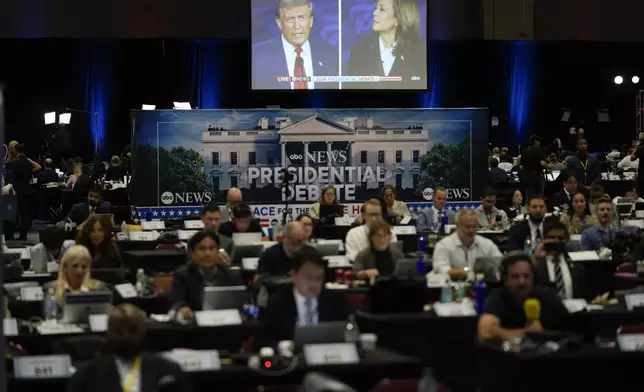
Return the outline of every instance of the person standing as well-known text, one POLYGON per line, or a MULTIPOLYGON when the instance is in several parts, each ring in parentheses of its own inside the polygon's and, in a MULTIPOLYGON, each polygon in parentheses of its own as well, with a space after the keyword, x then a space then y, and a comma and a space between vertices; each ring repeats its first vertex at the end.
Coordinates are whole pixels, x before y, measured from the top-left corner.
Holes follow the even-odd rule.
MULTIPOLYGON (((13 173, 13 184, 17 197, 19 224, 19 240, 27 240, 27 234, 31 225, 30 202, 30 198, 32 191, 31 184, 31 180, 34 172, 38 172, 41 168, 40 165, 25 156, 25 146, 21 143, 17 143, 13 148, 17 157, 7 164, 8 168, 13 173)), ((11 234, 8 239, 11 239, 11 234)))
POLYGON ((569 159, 567 163, 566 169, 573 171, 578 182, 585 187, 589 187, 593 184, 598 183, 601 179, 601 170, 599 162, 596 158, 588 154, 586 139, 580 138, 577 143, 577 154, 569 159))
POLYGON ((638 137, 638 141, 630 157, 631 162, 638 160, 638 167, 637 186, 637 190, 639 195, 644 195, 644 175, 640 175, 639 173, 642 173, 642 168, 641 164, 644 159, 639 159, 642 154, 642 144, 644 140, 644 133, 640 133, 638 137))
POLYGON ((530 146, 525 149, 521 154, 522 177, 521 178, 522 186, 525 190, 527 200, 534 196, 538 196, 543 195, 544 189, 544 179, 543 170, 547 168, 548 164, 546 158, 546 150, 540 146, 540 141, 538 137, 533 135, 530 139, 530 146))

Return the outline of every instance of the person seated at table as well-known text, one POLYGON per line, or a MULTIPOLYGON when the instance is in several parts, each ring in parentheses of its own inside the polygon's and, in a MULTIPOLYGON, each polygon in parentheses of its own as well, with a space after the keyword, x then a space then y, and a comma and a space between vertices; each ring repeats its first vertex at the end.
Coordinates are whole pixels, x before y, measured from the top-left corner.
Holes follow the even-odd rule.
POLYGON ((53 162, 51 158, 47 158, 43 163, 44 169, 39 172, 37 178, 37 182, 39 186, 51 183, 59 183, 59 177, 55 170, 54 171, 53 162))
POLYGON ((447 224, 454 224, 455 212, 447 208, 446 209, 447 197, 447 191, 444 187, 436 187, 433 194, 433 206, 425 208, 418 213, 418 230, 436 230, 441 224, 443 216, 447 216, 447 224))
POLYGON ((110 162, 110 166, 107 170, 105 178, 105 181, 110 181, 123 182, 124 178, 127 174, 127 170, 122 164, 122 160, 116 155, 111 158, 110 162))
POLYGON ((232 221, 233 217, 233 210, 235 206, 243 201, 243 198, 241 190, 237 188, 230 188, 227 193, 226 204, 222 210, 222 222, 226 223, 232 221))
POLYGON ((112 222, 105 216, 94 215, 89 217, 85 224, 81 226, 80 230, 77 235, 77 244, 85 246, 90 252, 93 263, 93 268, 118 268, 122 267, 122 262, 118 246, 112 235, 112 222))
POLYGON ((391 185, 384 185, 382 192, 382 199, 384 200, 386 209, 388 213, 395 215, 396 219, 400 219, 407 216, 412 216, 405 202, 396 200, 396 196, 395 187, 391 185))
POLYGON ((337 199, 337 195, 335 187, 332 185, 326 185, 321 192, 321 196, 320 200, 312 205, 309 213, 312 218, 318 220, 316 219, 327 218, 320 216, 320 209, 321 205, 340 205, 337 199))
POLYGON ((190 392, 192 389, 189 377, 183 373, 179 365, 158 355, 144 352, 147 332, 145 312, 131 304, 121 304, 114 308, 109 314, 106 336, 106 344, 108 353, 95 359, 80 368, 71 378, 67 387, 68 392, 122 391, 127 392, 158 392, 165 391, 190 392))
POLYGON ((90 215, 99 214, 107 214, 111 213, 111 204, 102 200, 102 189, 100 185, 92 185, 87 194, 87 201, 82 203, 75 204, 70 211, 66 219, 66 221, 74 223, 79 226, 88 219, 90 215))
POLYGON ((475 210, 467 208, 459 210, 456 216, 456 231, 440 240, 435 247, 433 255, 433 269, 436 273, 443 274, 449 274, 451 279, 458 280, 466 279, 473 268, 475 260, 480 257, 500 257, 502 254, 492 240, 477 234, 477 214, 475 210))
POLYGON ((564 171, 561 175, 563 182, 563 186, 560 192, 554 194, 550 200, 550 207, 553 211, 556 206, 560 211, 565 212, 567 211, 570 205, 573 195, 578 189, 577 181, 574 175, 574 172, 568 171, 564 171))
POLYGON ((562 214, 560 220, 566 227, 569 234, 581 234, 583 230, 594 225, 596 221, 595 217, 591 214, 589 204, 583 192, 581 191, 577 191, 573 193, 566 213, 562 214))
POLYGON ((534 255, 535 263, 535 269, 534 284, 548 286, 554 288, 559 296, 563 299, 585 298, 586 294, 586 281, 584 268, 580 263, 570 264, 567 255, 566 246, 570 238, 566 226, 562 223, 555 220, 547 222, 544 229, 545 237, 543 241, 535 251, 534 255))
MULTIPOLYGON (((375 199, 369 199, 362 205, 362 212, 361 221, 365 223, 364 225, 355 227, 348 231, 345 242, 345 249, 348 260, 352 262, 355 260, 359 252, 370 247, 370 243, 368 235, 369 229, 372 223, 383 219, 383 208, 381 203, 375 199)), ((397 242, 397 238, 394 232, 392 233, 391 242, 397 242)))
POLYGON ((254 281, 263 276, 285 276, 293 269, 292 262, 293 256, 305 246, 307 246, 307 232, 301 222, 294 221, 286 224, 282 241, 268 248, 262 253, 258 262, 257 271, 254 281))
POLYGON ((273 347, 279 342, 285 340, 293 340, 295 327, 300 326, 314 325, 320 323, 347 320, 350 312, 345 293, 324 289, 327 262, 316 250, 310 247, 305 247, 292 258, 293 268, 291 272, 293 285, 286 287, 272 295, 262 317, 260 319, 260 331, 257 338, 258 347, 269 346, 273 347))
POLYGON ((393 274, 395 265, 398 260, 404 258, 404 254, 391 246, 391 237, 392 233, 389 224, 383 220, 378 220, 369 226, 368 236, 370 244, 369 248, 360 251, 356 257, 353 266, 353 270, 357 278, 366 279, 372 279, 378 276, 389 276, 393 274))
MULTIPOLYGON (((65 240, 65 232, 63 228, 51 225, 41 230, 39 234, 40 242, 35 245, 31 248, 31 252, 39 252, 43 254, 44 260, 45 263, 52 262, 60 263, 63 256, 66 251, 75 244, 75 240, 65 240)), ((29 269, 33 269, 32 265, 29 269)))
POLYGON ((172 311, 176 313, 178 320, 194 320, 194 311, 202 310, 204 287, 221 287, 242 285, 241 279, 222 261, 219 254, 220 244, 220 236, 212 231, 202 231, 195 234, 188 242, 189 262, 178 268, 173 275, 172 287, 169 295, 172 311))
POLYGON ((73 168, 72 174, 68 179, 65 185, 66 189, 70 189, 74 188, 75 184, 80 177, 81 177, 83 173, 82 164, 83 163, 79 164, 74 163, 73 168))
POLYGON ((478 340, 487 340, 500 339, 528 332, 540 332, 551 329, 556 329, 568 312, 561 299, 553 289, 546 287, 533 285, 534 273, 534 267, 531 259, 521 251, 507 253, 501 264, 501 272, 503 287, 492 292, 487 299, 481 316, 478 322, 478 340), (540 312, 538 312, 538 319, 529 322, 524 311, 524 305, 527 299, 536 299, 540 305, 540 312))
POLYGON ((505 212, 499 209, 495 206, 497 199, 497 193, 492 187, 487 187, 483 190, 481 207, 480 205, 476 210, 478 218, 477 220, 479 229, 490 230, 503 230, 508 224, 508 218, 505 212))
POLYGON ((107 291, 111 290, 110 286, 103 282, 91 278, 92 261, 89 250, 85 246, 79 245, 75 245, 68 249, 65 253, 62 259, 56 280, 44 284, 43 287, 45 294, 50 288, 54 289, 56 300, 60 307, 64 306, 64 293, 75 293, 97 291, 107 291))
POLYGON ((543 239, 544 222, 547 209, 545 199, 543 196, 532 196, 528 202, 528 214, 527 219, 519 221, 511 227, 508 233, 508 250, 513 250, 524 249, 526 238, 530 237, 533 248, 537 243, 543 239))
MULTIPOLYGON (((219 234, 219 230, 221 225, 221 210, 217 204, 211 203, 203 207, 201 216, 201 220, 204 225, 204 231, 212 231, 219 234)), ((234 258, 235 245, 231 238, 224 235, 219 235, 220 249, 224 249, 226 252, 221 253, 222 261, 227 264, 230 264, 234 258)))
POLYGON ((599 251, 603 248, 610 248, 612 245, 616 237, 616 233, 612 226, 613 220, 613 206, 612 201, 608 198, 600 198, 597 203, 597 221, 594 226, 586 229, 582 232, 580 244, 580 249, 583 251, 599 251))
POLYGON ((604 187, 600 184, 594 184, 590 187, 590 191, 588 199, 589 206, 590 212, 595 217, 597 210, 597 204, 600 198, 611 197, 605 193, 604 187))
POLYGON ((509 221, 512 221, 518 216, 527 214, 527 208, 523 204, 523 196, 520 190, 516 189, 512 194, 511 205, 505 208, 504 209, 509 221))
POLYGON ((637 182, 632 180, 624 181, 624 183, 626 189, 624 196, 617 196, 612 199, 614 214, 614 226, 617 227, 619 226, 620 219, 619 215, 617 211, 617 204, 620 199, 627 199, 633 203, 631 210, 631 214, 634 214, 636 210, 636 203, 640 203, 644 202, 644 199, 639 196, 637 189, 637 182))
POLYGON ((232 221, 221 224, 219 230, 219 234, 232 238, 234 233, 262 233, 263 240, 268 240, 268 237, 265 236, 261 226, 258 221, 253 218, 252 210, 248 204, 244 203, 239 203, 232 209, 233 216, 232 221))
POLYGON ((307 236, 307 242, 313 242, 315 241, 313 237, 314 229, 314 222, 313 218, 309 215, 305 214, 301 214, 297 216, 296 221, 300 222, 302 225, 307 236))

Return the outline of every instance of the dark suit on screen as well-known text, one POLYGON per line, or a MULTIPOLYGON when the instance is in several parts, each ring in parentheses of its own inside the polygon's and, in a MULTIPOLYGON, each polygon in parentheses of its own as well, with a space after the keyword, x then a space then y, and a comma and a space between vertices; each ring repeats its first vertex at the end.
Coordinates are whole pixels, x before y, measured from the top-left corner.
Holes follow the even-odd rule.
MULTIPOLYGON (((291 82, 277 82, 277 76, 289 76, 289 67, 285 56, 283 43, 281 34, 277 39, 255 44, 252 48, 252 85, 253 89, 291 90, 291 82)), ((313 74, 308 76, 338 76, 338 62, 337 49, 321 40, 316 40, 308 39, 312 58, 313 74)), ((338 85, 335 83, 315 83, 315 89, 337 89, 338 85)))

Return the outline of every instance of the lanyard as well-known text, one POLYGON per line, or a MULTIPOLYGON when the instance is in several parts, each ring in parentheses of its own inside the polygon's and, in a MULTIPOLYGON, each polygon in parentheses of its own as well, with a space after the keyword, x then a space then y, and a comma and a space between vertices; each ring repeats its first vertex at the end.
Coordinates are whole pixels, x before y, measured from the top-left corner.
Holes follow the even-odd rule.
POLYGON ((142 357, 138 356, 135 361, 132 368, 128 374, 123 387, 123 392, 132 392, 134 382, 140 372, 142 357))

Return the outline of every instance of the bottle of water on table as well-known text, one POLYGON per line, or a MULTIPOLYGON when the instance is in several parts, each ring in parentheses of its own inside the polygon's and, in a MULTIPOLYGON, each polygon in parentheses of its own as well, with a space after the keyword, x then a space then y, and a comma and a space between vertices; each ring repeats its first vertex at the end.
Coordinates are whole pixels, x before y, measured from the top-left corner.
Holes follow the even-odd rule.
POLYGON ((350 343, 355 343, 357 344, 360 338, 360 333, 359 328, 355 320, 355 315, 349 315, 348 321, 345 332, 345 342, 350 343))
POLYGON ((146 278, 145 274, 144 269, 140 268, 137 271, 135 288, 139 296, 142 296, 144 293, 146 285, 146 278))
POLYGON ((55 292, 54 288, 49 288, 46 295, 44 298, 43 303, 43 307, 44 319, 46 322, 53 323, 57 322, 58 312, 58 307, 56 299, 55 292))
POLYGON ((453 301, 453 291, 450 278, 448 277, 447 277, 441 289, 441 303, 452 303, 453 301))
POLYGON ((475 294, 476 306, 476 310, 478 314, 482 314, 486 298, 487 292, 487 287, 485 281, 484 274, 476 274, 475 294))
POLYGON ((525 240, 524 243, 524 253, 528 256, 532 256, 533 252, 534 246, 532 239, 530 235, 528 235, 525 240))

